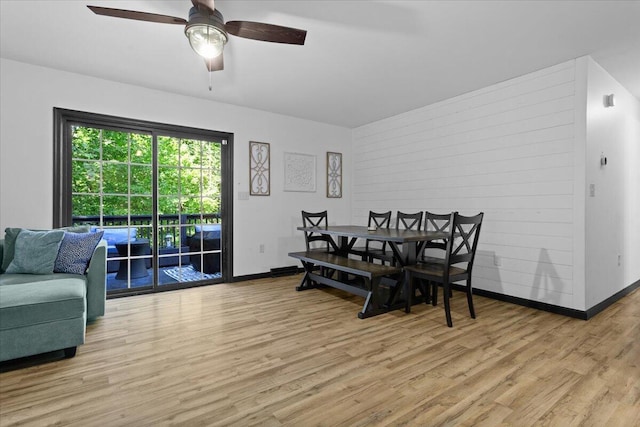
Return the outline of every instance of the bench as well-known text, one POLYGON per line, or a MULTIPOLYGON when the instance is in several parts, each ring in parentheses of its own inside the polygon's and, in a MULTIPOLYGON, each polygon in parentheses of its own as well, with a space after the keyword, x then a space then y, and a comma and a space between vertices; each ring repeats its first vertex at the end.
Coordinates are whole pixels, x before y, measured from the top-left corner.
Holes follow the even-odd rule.
POLYGON ((382 280, 389 276, 396 275, 401 272, 401 268, 393 266, 382 265, 360 260, 352 259, 327 252, 315 251, 306 251, 304 252, 292 252, 287 255, 301 261, 305 270, 305 275, 296 290, 300 291, 315 288, 320 284, 340 289, 365 298, 363 309, 357 314, 360 319, 387 312, 388 308, 379 302, 379 286, 382 280), (353 275, 364 279, 364 286, 350 283, 344 278, 348 275, 353 275), (324 267, 324 274, 318 274, 313 271, 316 266, 324 267), (341 281, 332 278, 334 272, 340 272, 341 281))

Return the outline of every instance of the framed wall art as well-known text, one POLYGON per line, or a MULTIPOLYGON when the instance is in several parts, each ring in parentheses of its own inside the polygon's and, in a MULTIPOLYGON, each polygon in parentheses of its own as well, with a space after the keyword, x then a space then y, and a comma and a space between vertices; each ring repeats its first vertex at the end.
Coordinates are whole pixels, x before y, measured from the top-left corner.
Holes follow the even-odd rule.
POLYGON ((284 170, 285 174, 284 191, 307 192, 316 192, 316 156, 312 155, 296 153, 284 153, 284 170))
POLYGON ((249 141, 250 157, 250 195, 257 196, 270 196, 270 144, 268 143, 249 141))
POLYGON ((327 198, 342 198, 342 153, 327 152, 327 198))

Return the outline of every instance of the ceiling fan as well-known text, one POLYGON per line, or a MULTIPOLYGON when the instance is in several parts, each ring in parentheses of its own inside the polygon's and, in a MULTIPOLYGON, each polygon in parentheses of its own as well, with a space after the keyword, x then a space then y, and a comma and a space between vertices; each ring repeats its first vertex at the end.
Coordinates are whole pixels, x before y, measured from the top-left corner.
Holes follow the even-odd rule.
POLYGON ((225 23, 222 14, 214 7, 214 0, 191 0, 194 7, 190 8, 188 21, 182 18, 145 12, 93 6, 86 6, 98 15, 160 23, 185 25, 185 34, 188 38, 193 50, 205 59, 206 66, 209 71, 216 71, 224 69, 222 52, 230 34, 235 36, 262 41, 289 44, 304 45, 306 34, 305 30, 251 21, 230 21, 225 23))

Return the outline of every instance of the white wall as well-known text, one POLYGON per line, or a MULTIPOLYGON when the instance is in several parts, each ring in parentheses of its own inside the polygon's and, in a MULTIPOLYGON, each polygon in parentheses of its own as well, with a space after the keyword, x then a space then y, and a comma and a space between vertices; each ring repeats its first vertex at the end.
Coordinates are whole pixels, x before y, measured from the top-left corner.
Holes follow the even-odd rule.
POLYGON ((48 227, 52 226, 53 124, 53 107, 63 108, 185 126, 229 132, 234 133, 234 276, 268 272, 270 268, 296 264, 286 253, 304 248, 303 234, 294 228, 301 224, 300 210, 329 210, 331 223, 348 222, 350 218, 350 155, 351 133, 348 129, 240 107, 117 83, 1 59, 0 64, 0 231, 9 226, 48 227), (271 143, 271 196, 238 200, 238 192, 249 192, 248 144, 251 140, 271 143), (317 193, 282 192, 284 177, 283 169, 284 151, 317 155, 317 193), (325 194, 325 159, 327 151, 343 152, 343 199, 326 199, 325 194), (260 243, 265 245, 265 253, 258 252, 260 243))
POLYGON ((640 279, 640 102, 593 60, 589 57, 587 63, 588 71, 586 109, 587 120, 586 147, 586 184, 595 186, 595 194, 592 198, 588 190, 586 200, 586 304, 588 309, 640 279), (603 96, 614 93, 615 107, 604 108, 603 96), (607 166, 600 166, 601 154, 607 157, 607 166))
POLYGON ((468 216, 483 210, 485 214, 473 280, 476 288, 580 310, 585 310, 584 267, 584 248, 576 244, 584 230, 581 168, 579 156, 584 142, 584 121, 576 112, 576 99, 585 98, 577 94, 583 74, 574 60, 358 128, 354 131, 353 164, 353 222, 365 223, 369 211, 400 210, 407 212, 426 210, 438 213, 457 211, 468 216))

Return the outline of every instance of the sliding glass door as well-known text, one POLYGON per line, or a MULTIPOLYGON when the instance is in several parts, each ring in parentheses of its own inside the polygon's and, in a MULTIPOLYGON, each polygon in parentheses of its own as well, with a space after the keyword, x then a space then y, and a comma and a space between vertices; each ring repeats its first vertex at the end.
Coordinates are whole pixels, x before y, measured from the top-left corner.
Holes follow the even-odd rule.
POLYGON ((135 122, 136 126, 128 129, 129 121, 110 117, 81 114, 81 120, 65 110, 55 110, 61 114, 55 122, 60 128, 60 137, 56 147, 56 182, 62 183, 59 189, 60 206, 55 206, 54 225, 86 225, 91 232, 102 232, 108 245, 107 276, 107 292, 112 294, 169 289, 223 281, 231 274, 228 249, 231 245, 230 230, 230 180, 224 179, 231 174, 227 168, 231 165, 229 135, 154 124, 135 122))
MULTIPOLYGON (((222 277, 221 262, 223 256, 221 244, 222 238, 222 225, 219 213, 222 209, 221 186, 221 161, 222 143, 165 136, 159 136, 157 141, 158 157, 157 180, 158 226, 157 231, 159 266, 163 268, 163 273, 179 283, 197 280, 218 280, 222 277)), ((160 285, 171 284, 164 277, 160 285)))

